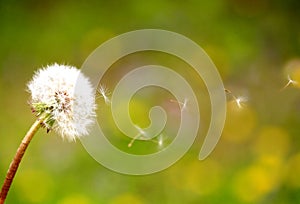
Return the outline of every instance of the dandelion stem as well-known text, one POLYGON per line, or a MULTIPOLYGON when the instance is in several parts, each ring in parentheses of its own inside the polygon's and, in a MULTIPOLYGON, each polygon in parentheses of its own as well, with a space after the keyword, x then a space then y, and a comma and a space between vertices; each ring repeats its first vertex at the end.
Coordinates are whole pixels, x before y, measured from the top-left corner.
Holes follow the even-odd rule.
POLYGON ((31 127, 23 139, 18 149, 12 162, 11 163, 9 168, 4 182, 0 193, 0 204, 2 204, 4 203, 9 190, 17 170, 24 154, 30 142, 35 134, 41 126, 43 122, 44 119, 42 118, 43 119, 39 118, 41 119, 37 119, 33 125, 31 127))

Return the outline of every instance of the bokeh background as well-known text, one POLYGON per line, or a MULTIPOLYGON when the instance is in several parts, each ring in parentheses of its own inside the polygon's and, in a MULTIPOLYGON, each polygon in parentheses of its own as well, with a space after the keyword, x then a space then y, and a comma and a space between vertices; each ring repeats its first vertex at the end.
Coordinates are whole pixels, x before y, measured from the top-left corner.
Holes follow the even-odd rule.
MULTIPOLYGON (((23 136, 35 119, 28 104, 29 95, 26 91, 26 84, 36 69, 53 62, 65 63, 80 67, 89 54, 103 42, 119 34, 129 31, 146 28, 156 28, 174 31, 185 35, 203 47, 217 66, 223 79, 225 86, 237 96, 243 96, 248 99, 239 110, 229 94, 226 125, 222 137, 214 152, 204 161, 196 160, 204 137, 206 124, 189 152, 173 166, 159 173, 146 176, 131 176, 118 174, 103 167, 91 158, 79 141, 75 143, 68 143, 53 133, 46 134, 45 130, 40 130, 31 143, 17 174, 7 198, 7 203, 37 203, 80 204, 103 203, 115 204, 126 203, 136 204, 157 203, 216 203, 300 203, 300 91, 297 85, 280 90, 288 81, 288 75, 299 81, 300 57, 300 0, 256 0, 168 1, 164 0, 142 1, 135 0, 123 1, 42 1, 30 0, 20 1, 2 0, 0 6, 0 182, 4 180, 7 169, 23 136)), ((125 151, 139 154, 146 153, 144 144, 137 142, 129 150, 127 145, 130 140, 116 132, 104 114, 107 109, 99 97, 99 119, 106 130, 112 136, 114 144, 125 151)), ((141 126, 148 124, 144 113, 150 103, 164 103, 159 97, 169 99, 170 95, 163 92, 146 100, 148 95, 142 94, 133 102, 131 113, 141 126)), ((162 59, 153 54, 148 57, 134 56, 141 62, 162 59)), ((114 83, 114 79, 119 78, 106 75, 106 82, 114 83)), ((191 77, 190 82, 197 85, 199 79, 191 77)), ((157 144, 151 142, 150 151, 154 150, 157 144)), ((210 119, 204 118, 202 123, 207 123, 210 119)), ((180 69, 180 63, 176 63, 176 69, 180 69)), ((188 68, 183 71, 189 73, 188 68)))

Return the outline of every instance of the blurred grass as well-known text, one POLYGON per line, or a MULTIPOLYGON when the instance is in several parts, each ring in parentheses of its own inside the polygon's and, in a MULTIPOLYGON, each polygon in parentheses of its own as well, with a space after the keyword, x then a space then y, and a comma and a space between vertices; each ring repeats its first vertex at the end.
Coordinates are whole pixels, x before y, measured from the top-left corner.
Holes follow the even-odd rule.
MULTIPOLYGON (((75 143, 62 142, 55 134, 50 134, 40 131, 32 141, 19 170, 7 199, 7 203, 57 203, 62 204, 75 203, 79 204, 96 203, 173 203, 300 203, 300 180, 298 175, 300 171, 300 127, 300 95, 299 89, 291 87, 282 92, 278 91, 287 81, 287 70, 297 78, 300 68, 287 68, 293 59, 299 60, 300 52, 299 1, 295 0, 280 1, 238 0, 189 1, 139 1, 135 0, 114 2, 104 1, 38 1, 34 0, 18 1, 2 0, 0 4, 0 108, 0 181, 2 182, 9 164, 24 134, 34 120, 27 102, 29 96, 26 92, 26 83, 36 69, 43 65, 54 62, 71 64, 80 67, 89 54, 104 41, 118 34, 133 30, 145 28, 159 28, 173 31, 186 35, 204 48, 218 67, 226 86, 238 95, 246 95, 249 99, 244 109, 237 110, 234 103, 229 101, 227 121, 223 136, 213 154, 206 161, 196 161, 197 155, 203 138, 197 138, 195 145, 180 161, 165 171, 152 175, 140 177, 121 175, 110 171, 95 162, 86 152, 79 142, 75 143)), ((143 110, 148 109, 139 104, 137 119, 144 120, 143 110)), ((116 146, 127 144, 128 140, 116 140, 116 146)), ((198 84, 197 79, 192 78, 191 84, 198 84)), ((111 134, 116 133, 107 127, 111 134)), ((135 147, 142 144, 135 143, 135 147)))

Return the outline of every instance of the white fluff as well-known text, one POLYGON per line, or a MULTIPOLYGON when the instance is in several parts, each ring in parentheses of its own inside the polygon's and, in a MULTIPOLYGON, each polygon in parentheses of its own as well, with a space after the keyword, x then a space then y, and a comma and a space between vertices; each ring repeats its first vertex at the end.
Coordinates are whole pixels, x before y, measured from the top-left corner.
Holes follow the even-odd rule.
POLYGON ((33 110, 37 112, 37 105, 41 105, 45 108, 36 114, 40 115, 44 113, 48 113, 49 117, 44 123, 48 130, 52 129, 61 135, 63 139, 73 141, 77 138, 88 134, 88 127, 94 123, 96 114, 95 111, 96 108, 94 95, 92 86, 88 78, 83 75, 77 68, 71 66, 63 65, 53 64, 39 70, 35 73, 32 80, 28 84, 28 88, 31 95, 31 102, 33 110), (50 123, 51 121, 55 123, 50 123))

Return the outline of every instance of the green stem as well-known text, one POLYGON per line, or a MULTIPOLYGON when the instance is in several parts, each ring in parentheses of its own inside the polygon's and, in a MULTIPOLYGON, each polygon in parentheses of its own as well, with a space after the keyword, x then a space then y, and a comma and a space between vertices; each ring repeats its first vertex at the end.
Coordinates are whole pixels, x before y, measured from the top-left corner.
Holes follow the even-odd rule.
POLYGON ((16 153, 14 158, 11 163, 9 168, 4 182, 0 193, 0 204, 2 204, 4 203, 9 190, 17 170, 24 154, 30 142, 35 134, 41 126, 44 120, 45 119, 37 119, 33 125, 31 127, 23 139, 16 153))

